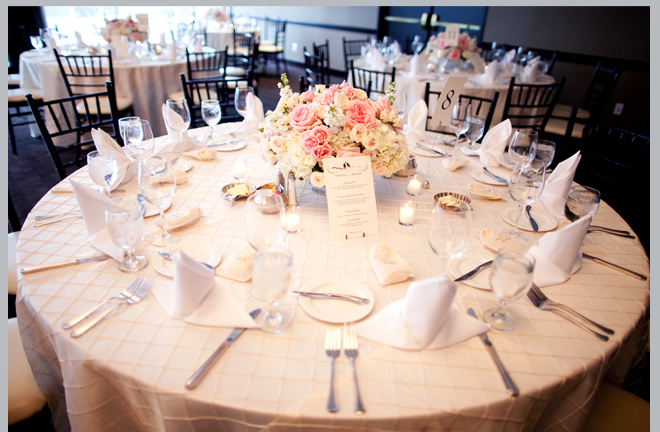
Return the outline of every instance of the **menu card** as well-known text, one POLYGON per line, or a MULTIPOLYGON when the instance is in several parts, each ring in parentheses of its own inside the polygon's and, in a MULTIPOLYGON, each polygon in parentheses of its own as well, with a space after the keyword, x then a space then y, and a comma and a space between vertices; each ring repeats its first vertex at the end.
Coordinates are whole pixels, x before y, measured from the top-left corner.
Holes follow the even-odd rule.
POLYGON ((323 160, 324 173, 330 223, 330 239, 345 239, 353 237, 362 237, 368 235, 378 234, 378 225, 375 192, 371 167, 371 161, 369 156, 356 156, 358 157, 335 158, 328 158, 323 160))

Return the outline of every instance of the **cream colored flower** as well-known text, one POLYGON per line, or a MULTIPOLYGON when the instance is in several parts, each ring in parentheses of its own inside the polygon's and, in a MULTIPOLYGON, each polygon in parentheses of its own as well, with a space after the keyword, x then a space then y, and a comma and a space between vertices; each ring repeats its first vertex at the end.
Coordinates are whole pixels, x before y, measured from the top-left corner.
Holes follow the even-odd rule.
POLYGON ((370 133, 366 135, 366 136, 361 142, 367 150, 374 150, 380 145, 381 141, 379 136, 375 133, 370 133))
POLYGON ((363 142, 363 141, 366 137, 368 133, 368 129, 362 124, 356 124, 351 130, 349 135, 352 140, 356 142, 363 142))
POLYGON ((367 99, 367 95, 366 92, 360 89, 355 88, 355 98, 363 101, 367 99))
POLYGON ((383 110, 380 114, 380 120, 384 123, 390 123, 394 120, 395 113, 392 111, 383 110))
POLYGON ((319 172, 312 172, 310 180, 312 185, 312 186, 317 187, 319 188, 324 186, 325 185, 325 181, 323 173, 319 172))
POLYGON ((350 101, 347 96, 342 93, 336 93, 334 96, 334 105, 342 110, 347 110, 350 104, 350 101))

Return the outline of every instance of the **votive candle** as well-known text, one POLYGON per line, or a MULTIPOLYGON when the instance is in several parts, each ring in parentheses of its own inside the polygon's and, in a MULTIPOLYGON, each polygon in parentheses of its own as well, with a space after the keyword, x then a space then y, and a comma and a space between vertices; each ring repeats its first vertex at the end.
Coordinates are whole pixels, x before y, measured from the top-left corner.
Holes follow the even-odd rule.
POLYGON ((399 224, 405 226, 412 226, 414 223, 417 204, 411 201, 407 201, 409 202, 402 203, 400 207, 399 218, 399 224))
POLYGON ((241 159, 237 159, 234 163, 233 169, 234 173, 234 177, 238 180, 242 180, 246 178, 247 176, 247 168, 245 164, 241 159))
POLYGON ((416 196, 420 195, 422 187, 422 183, 420 179, 418 178, 417 174, 413 174, 413 175, 408 176, 408 180, 407 191, 408 195, 412 196, 416 196))

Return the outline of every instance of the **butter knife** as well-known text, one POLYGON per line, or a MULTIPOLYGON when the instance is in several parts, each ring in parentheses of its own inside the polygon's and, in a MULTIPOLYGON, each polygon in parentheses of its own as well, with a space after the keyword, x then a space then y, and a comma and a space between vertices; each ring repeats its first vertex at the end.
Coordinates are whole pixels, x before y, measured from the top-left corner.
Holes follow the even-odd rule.
POLYGON ((483 167, 483 171, 490 176, 499 182, 503 184, 507 185, 509 184, 507 180, 490 172, 487 167, 483 167))
MULTIPOLYGON (((507 389, 507 392, 512 396, 519 396, 519 389, 513 381, 508 372, 502 363, 495 349, 489 339, 485 332, 479 335, 479 336, 488 349, 489 352, 500 372, 507 389)), ((473 318, 477 319, 476 315, 472 308, 468 308, 468 314, 473 318)))
POLYGON ((527 205, 525 209, 526 214, 533 230, 534 232, 538 232, 538 225, 531 215, 530 213, 531 207, 531 205, 527 205))
MULTIPOLYGON (((218 348, 196 371, 185 384, 185 389, 191 390, 195 388, 211 367, 230 345, 234 341, 242 334, 245 328, 235 328, 226 339, 218 348)), ((261 309, 258 308, 249 313, 253 319, 260 313, 261 309)))
POLYGON ((646 280, 649 278, 644 275, 628 269, 613 263, 604 260, 600 258, 583 253, 583 257, 601 264, 609 266, 622 272, 628 273, 637 278, 641 280, 646 280))
POLYGON ((295 293, 305 296, 313 297, 334 298, 346 300, 353 301, 360 303, 365 304, 369 303, 369 299, 364 298, 345 294, 325 293, 306 292, 300 291, 292 291, 295 293))
POLYGON ((87 258, 77 259, 58 263, 41 265, 32 267, 25 268, 21 269, 21 274, 28 274, 40 271, 47 270, 64 267, 68 266, 81 264, 94 261, 99 261, 106 260, 112 257, 108 255, 103 255, 95 256, 87 258))
POLYGON ((458 282, 470 279, 473 277, 482 270, 492 265, 493 261, 494 260, 490 260, 478 266, 474 269, 467 273, 455 279, 454 282, 458 282))
POLYGON ((415 144, 419 147, 425 150, 430 152, 435 153, 441 156, 445 156, 445 154, 441 152, 427 147, 417 142, 415 144))

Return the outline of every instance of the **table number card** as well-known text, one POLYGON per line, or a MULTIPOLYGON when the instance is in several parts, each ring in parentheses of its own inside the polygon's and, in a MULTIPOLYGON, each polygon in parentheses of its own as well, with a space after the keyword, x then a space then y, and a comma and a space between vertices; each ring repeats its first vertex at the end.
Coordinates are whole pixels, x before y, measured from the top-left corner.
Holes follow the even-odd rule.
POLYGON ((444 124, 448 124, 450 119, 453 108, 458 100, 467 79, 466 77, 462 77, 450 76, 447 81, 437 102, 435 108, 430 124, 431 128, 436 129, 444 124))
POLYGON ((456 25, 447 25, 444 34, 445 47, 457 47, 459 41, 460 27, 456 25))
POLYGON ((148 14, 137 14, 138 27, 138 31, 142 31, 147 32, 149 31, 148 14))
POLYGON ((378 234, 378 225, 375 192, 370 158, 365 156, 337 158, 328 158, 323 160, 326 191, 330 223, 330 239, 343 239, 378 234))

